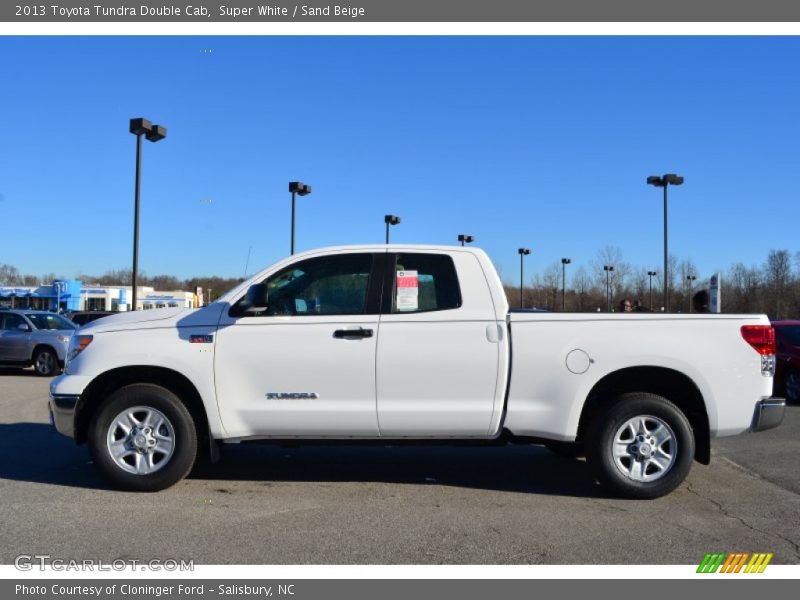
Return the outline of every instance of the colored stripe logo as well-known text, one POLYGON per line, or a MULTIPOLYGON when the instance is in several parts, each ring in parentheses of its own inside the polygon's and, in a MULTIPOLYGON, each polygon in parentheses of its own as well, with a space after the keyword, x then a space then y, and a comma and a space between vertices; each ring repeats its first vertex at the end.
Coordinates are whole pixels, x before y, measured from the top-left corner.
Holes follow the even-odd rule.
POLYGON ((739 552, 737 553, 707 553, 697 568, 697 573, 718 573, 722 574, 741 573, 763 573, 773 556, 773 553, 753 553, 739 552))

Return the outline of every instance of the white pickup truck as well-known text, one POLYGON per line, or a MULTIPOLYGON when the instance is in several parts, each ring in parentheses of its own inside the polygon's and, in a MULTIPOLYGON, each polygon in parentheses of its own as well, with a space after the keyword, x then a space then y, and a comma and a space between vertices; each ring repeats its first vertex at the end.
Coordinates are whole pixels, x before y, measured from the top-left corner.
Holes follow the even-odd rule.
POLYGON ((447 439, 453 443, 540 443, 557 451, 586 456, 598 481, 620 495, 650 499, 670 492, 686 478, 693 460, 709 463, 711 438, 772 428, 783 420, 785 400, 772 397, 775 348, 774 331, 764 315, 581 314, 511 311, 496 271, 483 250, 457 247, 385 245, 328 248, 296 254, 270 267, 202 309, 163 309, 124 313, 89 323, 73 337, 64 374, 52 381, 49 405, 55 428, 81 443, 88 442, 95 465, 115 487, 152 492, 173 485, 189 473, 199 451, 208 452, 215 461, 221 442, 302 440, 416 442, 447 439))

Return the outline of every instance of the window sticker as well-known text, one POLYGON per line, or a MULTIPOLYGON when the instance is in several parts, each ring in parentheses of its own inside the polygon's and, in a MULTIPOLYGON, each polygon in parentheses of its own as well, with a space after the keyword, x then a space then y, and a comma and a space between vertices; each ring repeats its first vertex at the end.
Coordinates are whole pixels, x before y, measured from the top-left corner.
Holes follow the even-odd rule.
POLYGON ((418 271, 414 270, 407 270, 405 271, 397 271, 396 300, 396 306, 398 311, 414 311, 418 310, 418 298, 419 282, 418 271))

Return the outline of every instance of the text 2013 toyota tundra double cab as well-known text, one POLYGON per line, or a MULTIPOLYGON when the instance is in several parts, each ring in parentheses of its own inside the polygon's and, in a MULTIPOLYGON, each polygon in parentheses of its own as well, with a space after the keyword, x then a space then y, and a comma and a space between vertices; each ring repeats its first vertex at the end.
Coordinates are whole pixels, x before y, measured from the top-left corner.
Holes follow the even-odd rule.
POLYGON ((783 419, 785 400, 772 397, 775 348, 774 333, 765 315, 577 314, 509 311, 502 283, 485 252, 472 248, 386 245, 328 248, 297 254, 273 265, 204 308, 155 310, 118 314, 87 325, 73 337, 64 374, 52 381, 49 407, 57 430, 88 445, 96 467, 119 488, 148 491, 166 488, 188 475, 199 451, 216 456, 219 443, 258 440, 387 440, 507 443, 537 443, 586 455, 599 482, 621 495, 651 499, 670 492, 686 478, 693 460, 709 463, 711 438, 776 427, 783 419))

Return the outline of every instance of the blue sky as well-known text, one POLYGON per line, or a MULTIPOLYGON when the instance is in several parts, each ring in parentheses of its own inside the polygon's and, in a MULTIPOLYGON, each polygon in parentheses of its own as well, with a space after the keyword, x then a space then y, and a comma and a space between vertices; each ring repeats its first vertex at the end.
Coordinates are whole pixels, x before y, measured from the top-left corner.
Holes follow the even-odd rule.
POLYGON ((761 263, 771 247, 797 250, 797 177, 800 172, 800 38, 656 37, 108 37, 0 37, 2 139, 0 143, 0 260, 29 273, 98 273, 131 265, 134 139, 127 131, 129 117, 143 116, 168 127, 168 139, 144 146, 140 268, 149 274, 241 276, 251 246, 250 273, 289 253, 289 179, 311 183, 314 193, 298 201, 298 250, 333 244, 381 242, 386 212, 403 217, 391 238, 402 243, 455 243, 457 233, 472 233, 510 281, 516 277, 520 245, 534 249, 526 267, 531 274, 566 256, 587 267, 604 245, 620 246, 628 262, 653 268, 662 262, 662 208, 660 191, 644 184, 646 175, 677 171, 687 182, 670 195, 670 247, 678 257, 693 259, 703 277, 734 262, 761 263))

